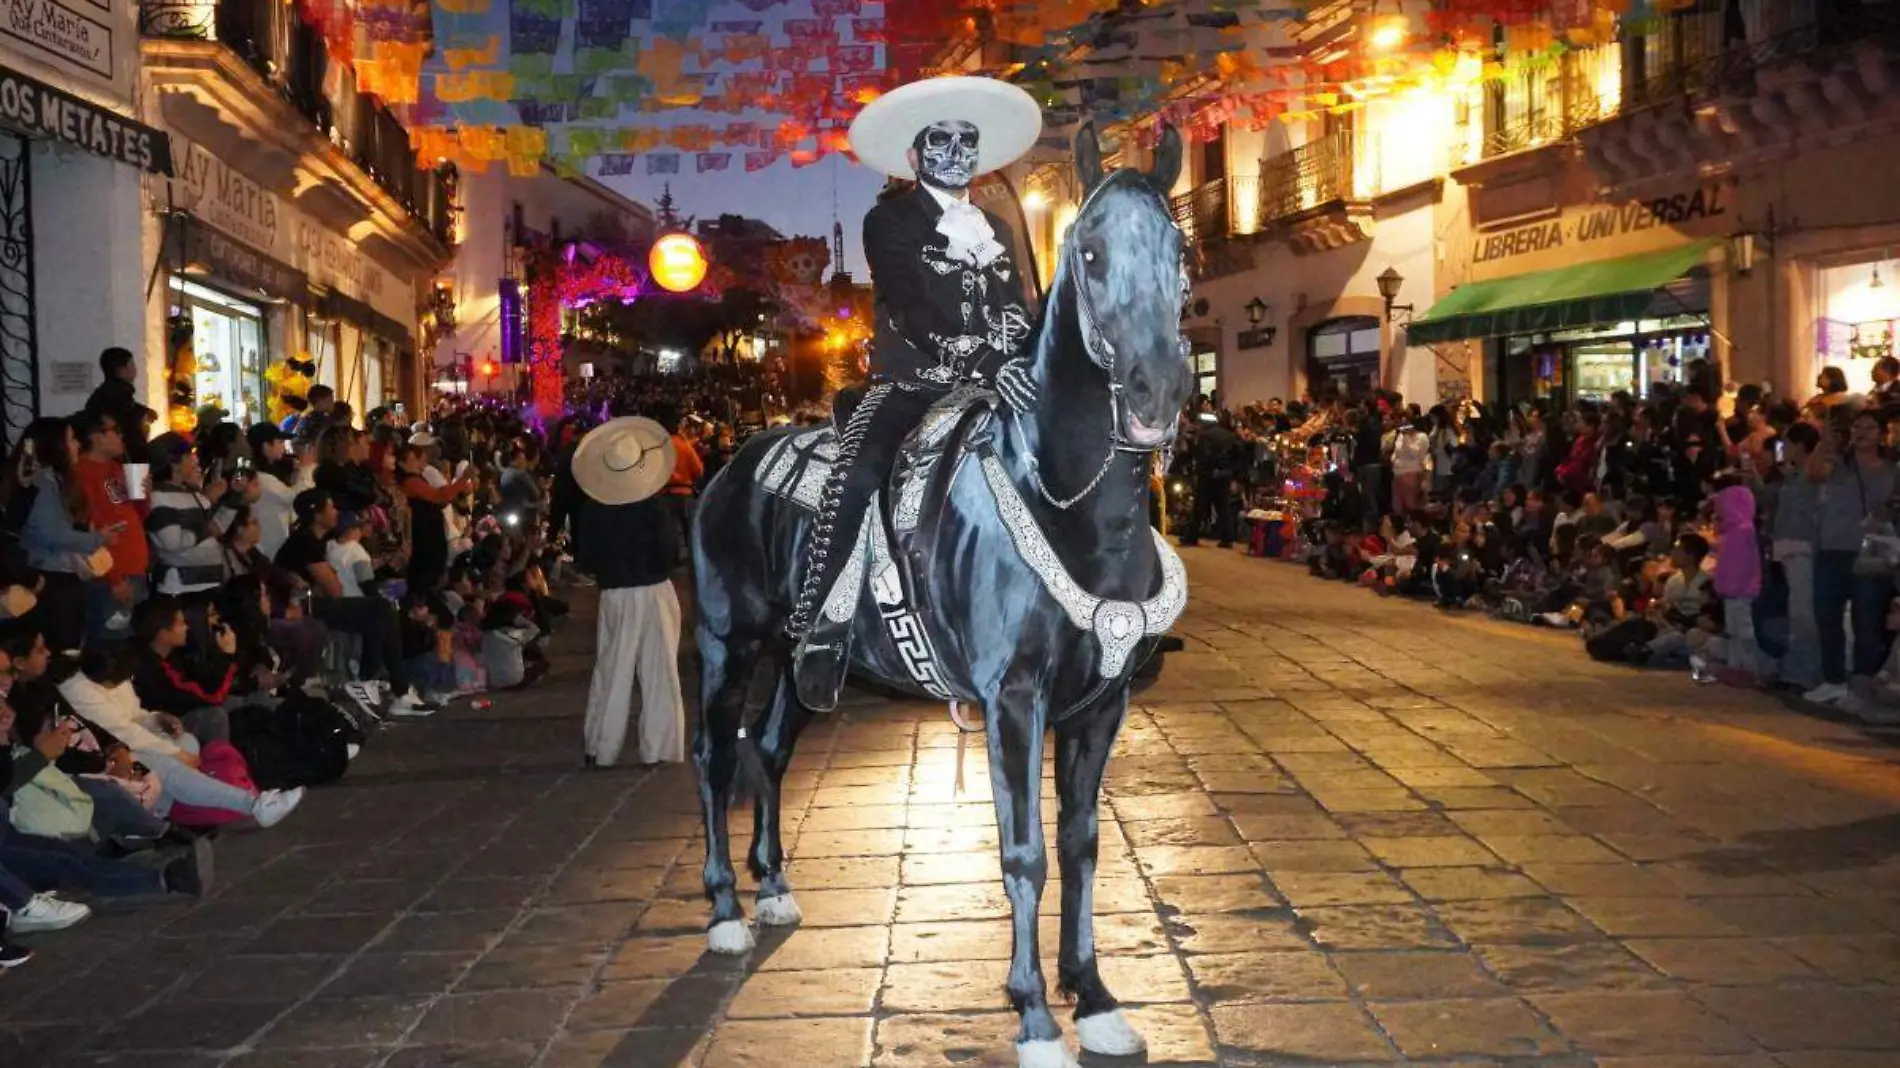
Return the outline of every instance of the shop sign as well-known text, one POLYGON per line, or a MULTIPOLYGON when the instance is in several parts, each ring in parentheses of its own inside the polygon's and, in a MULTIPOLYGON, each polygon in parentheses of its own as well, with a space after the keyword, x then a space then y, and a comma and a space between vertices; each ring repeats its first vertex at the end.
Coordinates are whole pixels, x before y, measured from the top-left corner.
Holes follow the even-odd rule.
MULTIPOLYGON (((182 163, 172 184, 171 207, 182 210, 243 241, 266 256, 300 271, 312 284, 327 287, 370 306, 394 321, 409 323, 415 316, 413 289, 363 253, 345 237, 319 225, 280 196, 194 142, 176 138, 182 163)), ((162 188, 154 204, 164 204, 162 188)))
POLYGON ((193 215, 256 247, 269 248, 275 243, 278 224, 278 202, 276 197, 257 183, 195 144, 180 141, 185 146, 175 185, 185 191, 188 203, 178 205, 190 210, 193 215))
POLYGON ((1270 347, 1274 342, 1277 332, 1277 328, 1272 326, 1262 326, 1240 332, 1237 339, 1238 347, 1243 350, 1247 350, 1270 347))
POLYGON ((178 224, 183 234, 183 260, 218 280, 258 291, 273 297, 290 301, 303 301, 307 296, 309 284, 305 273, 281 262, 199 219, 181 219, 178 224))
POLYGON ((135 36, 123 30, 119 17, 111 9, 111 0, 5 0, 4 15, 0 15, 0 41, 19 57, 44 67, 63 81, 69 78, 85 87, 104 91, 129 103, 133 58, 122 53, 135 46, 135 36))
POLYGON ((168 135, 5 67, 0 67, 0 122, 29 137, 41 137, 64 142, 118 162, 129 164, 153 173, 172 174, 173 163, 168 135))
POLYGON ((1537 269, 1530 261, 1556 257, 1565 265, 1665 247, 1680 240, 1679 231, 1708 230, 1727 215, 1733 191, 1726 183, 1717 182, 1657 197, 1614 203, 1596 203, 1571 207, 1555 218, 1476 235, 1471 242, 1472 273, 1493 276, 1537 269))

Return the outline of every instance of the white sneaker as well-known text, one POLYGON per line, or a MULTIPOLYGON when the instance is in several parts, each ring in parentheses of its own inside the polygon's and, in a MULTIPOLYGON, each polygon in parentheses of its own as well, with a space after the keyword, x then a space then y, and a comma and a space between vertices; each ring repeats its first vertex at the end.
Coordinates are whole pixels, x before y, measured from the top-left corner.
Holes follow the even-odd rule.
POLYGON ((352 761, 357 758, 361 751, 361 745, 357 743, 346 743, 346 752, 348 760, 352 761))
POLYGON ((27 933, 60 930, 76 925, 89 917, 92 910, 85 904, 63 900, 51 893, 41 893, 33 897, 26 906, 11 914, 9 926, 14 933, 27 933))
POLYGON ((360 708, 369 723, 381 722, 380 701, 374 689, 368 683, 350 682, 342 686, 343 693, 360 708))
POLYGON ((273 790, 262 793, 253 802, 251 813, 259 828, 269 828, 280 822, 299 805, 304 795, 304 788, 298 787, 288 791, 273 790))
POLYGON ((439 711, 440 707, 422 698, 412 688, 395 699, 387 708, 392 716, 403 718, 420 718, 430 716, 439 711))
POLYGON ((1827 683, 1823 683, 1807 691, 1802 695, 1804 700, 1814 703, 1825 705, 1834 705, 1849 695, 1849 691, 1844 684, 1827 683))

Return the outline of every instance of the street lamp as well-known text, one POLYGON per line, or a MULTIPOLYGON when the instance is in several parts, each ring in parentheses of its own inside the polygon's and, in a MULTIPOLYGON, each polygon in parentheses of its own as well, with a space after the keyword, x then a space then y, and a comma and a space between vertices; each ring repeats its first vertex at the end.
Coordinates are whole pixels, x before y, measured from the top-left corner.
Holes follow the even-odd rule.
POLYGON ((1736 273, 1744 277, 1751 274, 1757 262, 1759 238, 1753 231, 1741 230, 1731 236, 1730 240, 1734 266, 1736 273))
POLYGON ((1404 283, 1404 278, 1392 267, 1388 266, 1376 279, 1378 290, 1384 302, 1388 322, 1394 321, 1394 311, 1403 310, 1409 315, 1414 311, 1414 304, 1401 305, 1394 303, 1404 283))
POLYGON ((1256 296, 1244 306, 1250 325, 1257 327, 1265 320, 1270 309, 1266 303, 1256 296))

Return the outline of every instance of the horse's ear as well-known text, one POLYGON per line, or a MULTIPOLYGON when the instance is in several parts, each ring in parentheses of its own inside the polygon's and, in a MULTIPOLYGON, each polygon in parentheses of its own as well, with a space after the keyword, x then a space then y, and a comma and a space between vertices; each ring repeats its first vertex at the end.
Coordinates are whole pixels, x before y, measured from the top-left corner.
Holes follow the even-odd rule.
POLYGON ((1082 125, 1075 136, 1074 153, 1077 175, 1085 195, 1099 184, 1104 176, 1100 147, 1093 119, 1082 125))
POLYGON ((1170 194, 1180 174, 1183 158, 1183 143, 1178 130, 1171 124, 1164 124, 1160 138, 1154 152, 1153 161, 1148 173, 1151 183, 1164 196, 1170 194))

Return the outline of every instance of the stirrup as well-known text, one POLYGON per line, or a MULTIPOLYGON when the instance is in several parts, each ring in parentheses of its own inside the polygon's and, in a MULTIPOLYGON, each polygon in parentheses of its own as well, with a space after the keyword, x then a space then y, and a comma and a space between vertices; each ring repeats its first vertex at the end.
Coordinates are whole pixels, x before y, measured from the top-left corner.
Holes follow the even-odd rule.
POLYGON ((963 702, 953 699, 948 704, 950 718, 959 731, 966 734, 982 732, 985 728, 984 724, 981 718, 974 720, 968 719, 963 702))

